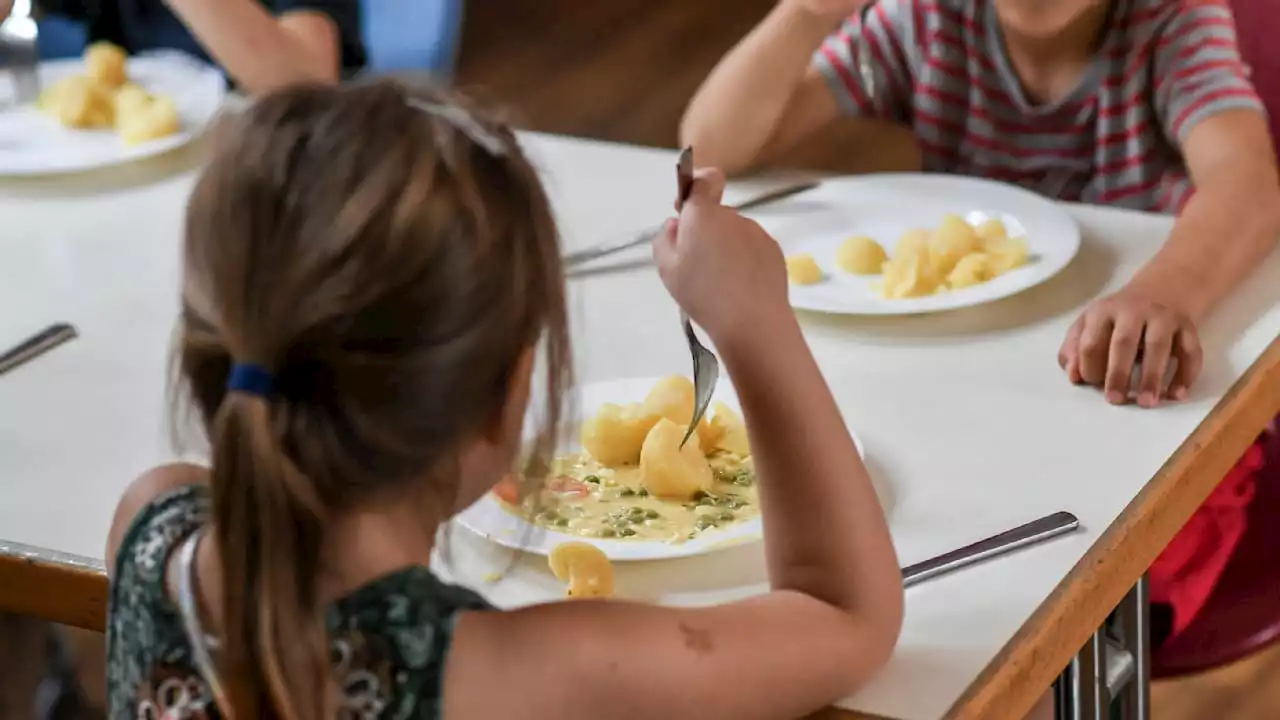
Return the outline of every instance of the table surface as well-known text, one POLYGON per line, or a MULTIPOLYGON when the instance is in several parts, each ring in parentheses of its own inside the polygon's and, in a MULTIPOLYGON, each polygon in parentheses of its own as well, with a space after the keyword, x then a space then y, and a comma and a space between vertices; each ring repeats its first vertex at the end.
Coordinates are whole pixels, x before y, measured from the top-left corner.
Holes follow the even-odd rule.
MULTIPOLYGON (((1280 258, 1273 257, 1206 323, 1206 370, 1188 402, 1151 411, 1106 405, 1094 391, 1069 386, 1056 365, 1056 350, 1068 325, 1088 300, 1115 288, 1158 249, 1172 225, 1168 218, 1072 205, 1085 239, 1079 257, 1058 278, 1017 296, 977 308, 938 315, 900 318, 801 317, 807 337, 850 425, 862 439, 905 566, 1061 509, 1080 517, 1082 532, 910 589, 901 644, 890 666, 867 688, 841 705, 869 714, 911 720, 959 715, 956 704, 1012 648, 1032 613, 1051 614, 1053 602, 1078 602, 1055 593, 1078 564, 1104 549, 1100 539, 1280 332, 1280 258)), ((90 180, 56 179, 0 182, 0 348, 55 322, 72 322, 81 338, 0 379, 0 550, 99 569, 104 540, 119 493, 141 471, 176 455, 167 427, 167 350, 176 312, 180 227, 193 163, 181 154, 90 180)), ((688 357, 673 305, 642 250, 597 272, 570 279, 570 307, 578 375, 583 382, 688 372, 688 357)), ((625 236, 670 214, 673 152, 527 134, 522 139, 545 175, 569 249, 625 236)), ((670 603, 699 604, 741 597, 767 588, 760 547, 755 544, 693 559, 620 567, 620 592, 670 603)), ((499 582, 491 576, 511 563, 507 553, 454 528, 443 570, 505 606, 555 598, 563 593, 539 558, 520 558, 499 582)), ((1036 670, 1037 687, 1019 694, 1019 703, 1039 693, 1061 667, 1036 670)), ((731 187, 731 196, 743 197, 760 188, 744 183, 731 187)))

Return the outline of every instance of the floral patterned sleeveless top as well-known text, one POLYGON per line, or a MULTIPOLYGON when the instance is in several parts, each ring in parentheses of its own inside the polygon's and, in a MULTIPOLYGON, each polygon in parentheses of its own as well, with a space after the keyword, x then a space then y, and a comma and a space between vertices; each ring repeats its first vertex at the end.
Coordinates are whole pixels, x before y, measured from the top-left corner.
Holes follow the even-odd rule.
MULTIPOLYGON (((165 585, 166 565, 175 548, 209 521, 210 499, 207 488, 191 485, 164 495, 147 505, 133 522, 121 544, 111 588, 107 630, 109 713, 111 720, 202 720, 222 717, 199 670, 179 612, 165 585)), ((400 570, 370 582, 332 604, 326 618, 334 675, 341 692, 338 717, 347 720, 384 718, 429 719, 440 718, 444 665, 457 616, 461 611, 491 609, 475 592, 442 582, 424 566, 400 570)))

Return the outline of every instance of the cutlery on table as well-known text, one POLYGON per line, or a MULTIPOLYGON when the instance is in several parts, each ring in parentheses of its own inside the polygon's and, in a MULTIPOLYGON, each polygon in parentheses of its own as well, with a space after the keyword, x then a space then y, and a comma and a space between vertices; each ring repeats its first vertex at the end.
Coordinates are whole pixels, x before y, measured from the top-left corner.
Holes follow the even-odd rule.
POLYGON ((907 567, 902 570, 904 586, 908 587, 989 559, 1075 531, 1079 528, 1079 518, 1068 512, 1060 511, 958 549, 907 567))
MULTIPOLYGON (((681 449, 696 430, 710 404, 719 376, 719 365, 717 357, 700 342, 692 326, 691 320, 682 308, 681 313, 682 326, 692 355, 695 393, 695 404, 693 417, 680 444, 681 449)), ((677 178, 678 188, 677 211, 681 208, 692 192, 694 181, 692 147, 686 147, 680 154, 677 165, 677 178)))
POLYGON ((73 326, 65 323, 58 323, 48 327, 0 355, 0 376, 28 362, 77 337, 77 332, 73 326))
POLYGON ((11 76, 14 89, 13 101, 16 106, 36 102, 40 92, 37 43, 38 29, 35 19, 32 0, 14 0, 9 17, 0 24, 0 61, 11 76))
MULTIPOLYGON (((568 253, 563 256, 563 262, 568 269, 637 247, 651 241, 661 230, 661 226, 646 229, 635 236, 620 242, 612 242, 568 253)), ((762 194, 733 206, 735 210, 746 211, 803 193, 818 186, 819 182, 805 182, 785 186, 762 194)))

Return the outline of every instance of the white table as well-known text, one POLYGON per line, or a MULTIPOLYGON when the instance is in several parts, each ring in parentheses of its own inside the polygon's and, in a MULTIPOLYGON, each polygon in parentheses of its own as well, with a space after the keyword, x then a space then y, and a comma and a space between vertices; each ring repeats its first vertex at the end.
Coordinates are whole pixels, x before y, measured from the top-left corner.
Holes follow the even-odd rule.
MULTIPOLYGON (((999 718, 1027 710, 1280 403, 1280 352, 1270 351, 1248 379, 1251 388, 1213 409, 1280 333, 1280 258, 1273 257, 1205 326, 1206 369, 1189 402, 1152 411, 1108 406, 1092 391, 1069 387, 1055 363, 1056 350, 1069 322, 1089 299, 1117 286, 1158 249, 1171 225, 1164 217, 1072 206, 1086 236, 1081 255, 1060 277, 1039 288, 986 307, 942 315, 892 319, 803 318, 806 334, 848 420, 863 439, 903 564, 915 562, 1058 510, 1070 510, 1083 521, 1080 533, 911 589, 901 646, 887 671, 846 706, 868 714, 911 720, 952 717, 999 718), (1206 418, 1195 443, 1166 461, 1206 418)), ((180 226, 192 173, 181 172, 154 182, 88 195, 77 188, 113 180, 0 182, 0 348, 58 320, 77 325, 81 338, 0 379, 0 540, 1 607, 92 627, 102 626, 101 548, 121 489, 146 468, 173 456, 164 419, 167 347, 176 311, 180 226)), ((665 218, 671 202, 673 152, 526 134, 526 143, 546 175, 569 249, 620 236, 665 218)), ((674 307, 641 250, 636 264, 571 280, 570 301, 579 377, 583 381, 687 372, 688 357, 674 307)), ((714 556, 620 569, 620 591, 673 603, 706 603, 760 591, 765 581, 759 546, 729 549, 714 556)), ((537 558, 523 559, 501 583, 485 579, 510 556, 455 529, 448 571, 504 605, 558 597, 562 591, 537 558)), ((179 155, 130 173, 156 176, 190 161, 179 155)))

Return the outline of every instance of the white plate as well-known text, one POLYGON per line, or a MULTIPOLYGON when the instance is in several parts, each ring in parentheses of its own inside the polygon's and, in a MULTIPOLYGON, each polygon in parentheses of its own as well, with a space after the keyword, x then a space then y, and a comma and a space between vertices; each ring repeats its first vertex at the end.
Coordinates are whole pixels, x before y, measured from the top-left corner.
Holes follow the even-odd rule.
MULTIPOLYGON (((150 92, 170 96, 179 110, 182 126, 178 134, 151 142, 131 146, 124 143, 113 130, 76 130, 63 127, 54 119, 42 114, 32 105, 0 110, 0 175, 25 176, 80 172, 134 161, 162 153, 189 142, 201 133, 221 107, 226 91, 226 80, 218 69, 187 55, 173 51, 162 51, 130 58, 128 68, 130 79, 150 92)), ((79 59, 42 62, 39 68, 41 87, 48 87, 68 75, 85 72, 83 61, 79 59)), ((0 86, 0 96, 10 89, 0 86)))
POLYGON ((791 303, 796 309, 837 314, 870 315, 916 314, 957 309, 1004 298, 1048 280, 1070 263, 1080 247, 1080 231, 1073 218, 1054 202, 1017 187, 980 179, 932 174, 908 174, 904 173, 833 179, 771 212, 767 207, 753 214, 778 240, 786 254, 811 253, 824 272, 825 279, 816 285, 790 287, 791 303), (934 229, 946 214, 958 215, 976 223, 994 217, 1004 221, 1012 237, 1023 236, 1029 245, 1030 259, 1026 265, 978 286, 917 298, 890 300, 879 297, 872 285, 879 277, 858 277, 839 270, 835 264, 836 250, 845 239, 860 235, 876 239, 890 254, 900 237, 912 228, 934 229))
MULTIPOLYGON (((762 520, 758 517, 721 530, 709 530, 688 541, 677 543, 659 541, 594 539, 561 533, 531 524, 504 509, 490 492, 456 517, 459 525, 499 545, 536 554, 548 555, 555 546, 568 541, 587 542, 600 548, 613 561, 657 560, 699 555, 742 543, 762 540, 762 520)), ((577 417, 585 418, 595 413, 605 402, 625 403, 642 401, 659 378, 618 380, 591 384, 579 389, 580 406, 577 417)), ((741 410, 738 401, 728 382, 722 377, 714 397, 734 409, 741 410)), ((576 452, 582 450, 576 442, 562 444, 560 452, 576 452)), ((863 452, 858 439, 854 436, 859 452, 863 452)))

